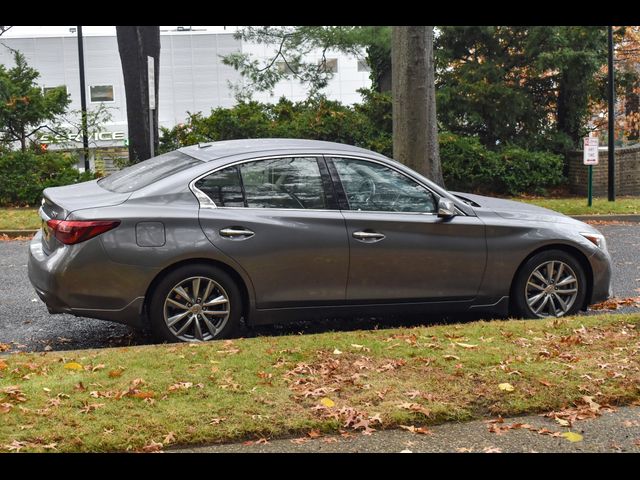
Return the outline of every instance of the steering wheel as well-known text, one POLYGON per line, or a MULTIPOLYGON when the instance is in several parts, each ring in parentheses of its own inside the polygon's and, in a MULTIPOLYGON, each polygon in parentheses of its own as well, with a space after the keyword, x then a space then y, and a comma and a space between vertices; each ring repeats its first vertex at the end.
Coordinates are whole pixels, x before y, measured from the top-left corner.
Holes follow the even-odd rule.
POLYGON ((349 202, 358 205, 369 205, 376 193, 376 186, 374 181, 370 178, 366 178, 358 184, 354 190, 348 196, 349 202))

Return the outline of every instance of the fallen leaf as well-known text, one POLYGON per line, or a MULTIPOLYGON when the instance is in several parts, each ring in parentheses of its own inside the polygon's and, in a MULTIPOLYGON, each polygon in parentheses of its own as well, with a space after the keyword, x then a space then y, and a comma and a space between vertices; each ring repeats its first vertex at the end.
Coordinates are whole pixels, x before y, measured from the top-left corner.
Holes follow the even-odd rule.
POLYGON ((13 440, 11 444, 7 444, 2 447, 6 449, 12 451, 18 452, 23 448, 27 447, 27 442, 21 441, 13 440))
POLYGON ((69 362, 64 365, 64 368, 67 369, 76 371, 80 371, 83 370, 83 366, 80 364, 76 362, 69 362))
POLYGON ((152 440, 151 443, 150 443, 142 448, 143 451, 148 453, 160 451, 163 447, 163 443, 157 442, 156 442, 152 440))
POLYGON ((472 344, 463 343, 459 342, 455 342, 455 345, 459 346, 466 349, 473 349, 478 347, 478 345, 472 344))
POLYGON ((571 442, 579 442, 583 441, 583 436, 580 434, 573 432, 565 432, 560 435, 565 438, 571 442))
POLYGON ((0 359, 0 370, 4 370, 8 368, 7 363, 2 359, 0 359))
POLYGON ((554 420, 560 425, 566 427, 570 427, 571 425, 571 423, 565 419, 557 418, 554 420))
POLYGON ((445 355, 442 357, 446 360, 460 360, 460 358, 454 355, 445 355))
POLYGON ((322 433, 318 430, 312 430, 307 433, 308 437, 313 439, 318 438, 322 436, 322 433))
POLYGON ((320 400, 320 404, 326 407, 331 408, 335 406, 335 402, 331 399, 327 397, 325 397, 320 400))
POLYGON ((188 389, 194 386, 192 382, 178 382, 178 383, 171 385, 168 389, 169 391, 184 390, 188 389))
POLYGON ((138 391, 128 396, 134 397, 132 398, 145 399, 154 398, 155 394, 153 391, 138 391))
POLYGON ((483 450, 484 453, 502 453, 502 449, 498 447, 485 447, 483 450))
POLYGON ((225 418, 211 418, 208 423, 211 425, 215 425, 219 424, 225 420, 225 418))
POLYGON ((342 354, 342 351, 338 350, 340 349, 335 348, 333 352, 334 355, 338 355, 342 354))
POLYGON ((113 370, 109 371, 108 376, 111 378, 116 378, 121 376, 123 372, 123 370, 119 369, 115 369, 117 370, 113 370))
POLYGON ((516 389, 509 383, 502 383, 498 385, 498 388, 503 391, 510 392, 514 391, 516 389))
POLYGON ((400 453, 413 453, 412 451, 408 449, 403 449, 405 450, 401 450, 400 453))
POLYGON ((175 433, 173 432, 169 432, 164 438, 162 443, 165 444, 174 443, 175 441, 175 433))
POLYGON ((93 366, 91 369, 92 372, 94 372, 98 370, 104 369, 105 367, 105 365, 103 364, 100 364, 93 366))
POLYGON ((94 411, 105 406, 105 404, 104 403, 98 404, 91 404, 85 403, 84 402, 83 407, 80 411, 82 413, 88 413, 92 411, 94 411))
POLYGON ((0 413, 8 413, 13 407, 13 405, 9 403, 0 403, 0 413))
POLYGON ((433 434, 434 433, 430 430, 424 427, 420 427, 410 426, 400 425, 400 429, 401 428, 408 431, 412 433, 418 434, 429 435, 433 434))

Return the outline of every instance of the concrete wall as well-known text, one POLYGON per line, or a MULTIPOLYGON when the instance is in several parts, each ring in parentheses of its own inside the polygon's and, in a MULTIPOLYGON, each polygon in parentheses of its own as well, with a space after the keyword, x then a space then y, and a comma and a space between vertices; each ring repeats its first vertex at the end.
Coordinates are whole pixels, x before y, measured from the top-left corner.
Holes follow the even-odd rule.
MULTIPOLYGON (((617 195, 640 195, 640 145, 615 149, 616 170, 615 175, 615 186, 617 195)), ((587 195, 588 167, 583 164, 583 151, 576 151, 568 154, 568 178, 571 192, 576 194, 587 195)), ((593 167, 593 196, 607 196, 608 182, 608 151, 606 147, 599 149, 599 164, 593 167)))

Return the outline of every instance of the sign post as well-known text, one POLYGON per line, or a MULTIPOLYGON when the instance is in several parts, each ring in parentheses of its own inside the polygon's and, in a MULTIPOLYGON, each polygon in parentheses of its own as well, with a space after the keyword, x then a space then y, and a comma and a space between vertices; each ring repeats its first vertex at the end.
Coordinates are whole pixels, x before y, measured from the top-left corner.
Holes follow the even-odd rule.
POLYGON ((150 156, 154 158, 154 127, 153 129, 154 121, 153 123, 154 116, 153 112, 156 108, 155 101, 155 65, 154 58, 150 56, 147 57, 148 63, 148 80, 149 122, 150 150, 150 156))
POLYGON ((599 141, 597 137, 584 137, 584 150, 583 163, 588 166, 588 206, 592 207, 592 193, 593 171, 593 166, 598 164, 599 159, 598 154, 599 141))

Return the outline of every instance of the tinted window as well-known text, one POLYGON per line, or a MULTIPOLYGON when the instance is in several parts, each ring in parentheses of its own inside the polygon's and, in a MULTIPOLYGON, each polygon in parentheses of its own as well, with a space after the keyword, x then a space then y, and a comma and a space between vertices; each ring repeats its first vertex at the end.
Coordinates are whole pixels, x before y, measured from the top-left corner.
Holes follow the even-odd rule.
POLYGON ((123 193, 129 192, 137 190, 176 173, 189 168, 194 165, 201 164, 201 161, 179 152, 174 151, 147 160, 121 170, 101 179, 98 183, 101 187, 114 192, 123 193))
POLYGON ((231 167, 211 174, 197 181, 194 185, 209 197, 217 206, 224 207, 244 207, 244 200, 238 171, 236 167, 231 167))
POLYGON ((432 213, 436 211, 434 195, 410 178, 392 169, 377 163, 362 160, 333 158, 337 170, 348 200, 350 210, 371 211, 416 212, 428 212, 432 213))
POLYGON ((307 158, 284 158, 264 160, 241 164, 239 167, 245 192, 247 207, 262 208, 325 209, 327 206, 321 176, 316 158, 311 157, 307 158))

